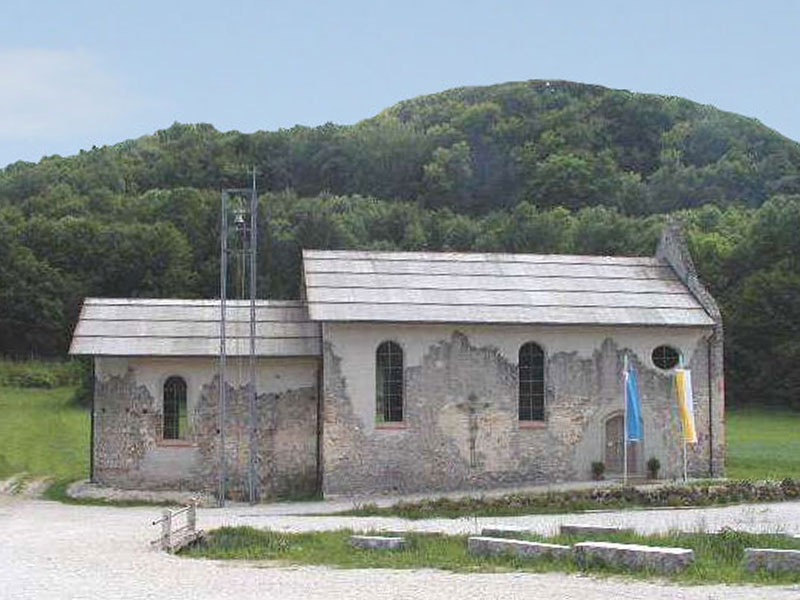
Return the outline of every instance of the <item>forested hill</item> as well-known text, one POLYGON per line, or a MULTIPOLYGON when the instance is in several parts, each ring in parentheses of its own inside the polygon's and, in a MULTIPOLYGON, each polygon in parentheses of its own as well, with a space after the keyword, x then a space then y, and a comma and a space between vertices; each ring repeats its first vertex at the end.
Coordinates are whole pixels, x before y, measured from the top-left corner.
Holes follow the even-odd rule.
POLYGON ((187 187, 210 189, 241 182, 244 164, 258 166, 263 190, 293 190, 302 197, 326 192, 339 195, 358 194, 386 199, 418 200, 425 206, 480 213, 529 201, 540 207, 563 206, 571 209, 595 205, 615 206, 627 214, 660 213, 707 204, 759 206, 772 194, 800 193, 800 145, 752 120, 679 98, 640 94, 575 83, 533 81, 484 87, 463 88, 405 101, 353 126, 327 125, 258 133, 219 132, 209 125, 174 125, 153 135, 65 158, 49 157, 37 164, 17 163, 7 166, 0 177, 0 200, 23 207, 49 195, 70 196, 72 209, 81 209, 81 197, 109 194, 137 194, 148 190, 187 187))
POLYGON ((150 296, 213 297, 217 289, 219 188, 246 184, 246 167, 256 165, 261 198, 260 295, 289 298, 298 294, 299 250, 303 247, 334 248, 441 249, 609 254, 652 254, 661 225, 670 215, 684 220, 701 274, 721 303, 725 315, 729 390, 732 399, 800 403, 800 255, 800 145, 754 121, 680 98, 645 95, 562 81, 534 81, 475 88, 463 88, 405 101, 352 126, 326 125, 247 134, 217 131, 210 125, 175 125, 151 135, 67 157, 48 157, 36 164, 16 162, 0 171, 0 355, 63 355, 83 296, 150 296))

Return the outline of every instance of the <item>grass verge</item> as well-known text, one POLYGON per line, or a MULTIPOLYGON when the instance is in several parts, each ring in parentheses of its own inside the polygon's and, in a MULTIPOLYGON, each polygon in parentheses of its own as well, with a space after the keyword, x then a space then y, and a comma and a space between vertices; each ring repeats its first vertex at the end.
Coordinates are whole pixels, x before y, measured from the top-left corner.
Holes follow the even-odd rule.
MULTIPOLYGON (((634 570, 595 565, 583 568, 571 558, 555 559, 523 559, 509 555, 490 557, 471 556, 467 551, 466 536, 412 533, 406 534, 407 549, 391 551, 374 551, 351 548, 348 539, 352 532, 348 530, 294 534, 282 533, 248 527, 226 527, 209 532, 204 541, 181 551, 182 556, 195 558, 265 560, 293 564, 327 565, 343 568, 381 568, 404 569, 434 568, 458 572, 584 572, 596 574, 621 575, 637 578, 659 578, 682 583, 701 584, 724 583, 790 584, 800 582, 800 572, 775 574, 764 572, 749 573, 743 567, 744 547, 759 547, 800 549, 800 541, 777 534, 752 534, 727 530, 715 535, 700 533, 675 533, 648 536, 623 534, 592 536, 592 540, 688 548, 695 551, 695 563, 681 573, 665 576, 646 570, 634 570)), ((567 544, 586 541, 585 537, 558 536, 549 538, 531 535, 526 537, 531 540, 567 544)))
POLYGON ((729 477, 740 479, 780 479, 788 477, 800 479, 800 412, 783 409, 743 408, 729 410, 726 415, 726 427, 728 447, 726 469, 729 477))
POLYGON ((72 403, 75 387, 62 387, 51 389, 28 389, 0 386, 0 480, 19 473, 26 473, 28 477, 52 477, 56 479, 79 479, 88 475, 90 412, 72 403))

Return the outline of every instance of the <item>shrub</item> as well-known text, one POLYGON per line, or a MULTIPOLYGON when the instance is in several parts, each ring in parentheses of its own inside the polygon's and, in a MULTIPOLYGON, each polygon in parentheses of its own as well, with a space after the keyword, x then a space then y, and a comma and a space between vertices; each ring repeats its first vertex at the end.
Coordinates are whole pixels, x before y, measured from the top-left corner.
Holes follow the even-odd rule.
POLYGON ((51 388, 78 384, 81 377, 82 362, 77 360, 63 361, 42 361, 38 360, 18 361, 0 360, 0 385, 24 388, 51 388))
POLYGON ((651 457, 647 462, 647 467, 648 475, 650 479, 655 479, 658 477, 658 473, 660 469, 660 461, 655 457, 651 457))
POLYGON ((597 461, 592 463, 591 467, 593 479, 598 481, 604 479, 605 466, 604 462, 597 461))
POLYGON ((8 374, 6 378, 7 384, 14 387, 29 388, 51 388, 56 387, 57 379, 53 373, 46 371, 29 369, 31 370, 17 370, 8 374))

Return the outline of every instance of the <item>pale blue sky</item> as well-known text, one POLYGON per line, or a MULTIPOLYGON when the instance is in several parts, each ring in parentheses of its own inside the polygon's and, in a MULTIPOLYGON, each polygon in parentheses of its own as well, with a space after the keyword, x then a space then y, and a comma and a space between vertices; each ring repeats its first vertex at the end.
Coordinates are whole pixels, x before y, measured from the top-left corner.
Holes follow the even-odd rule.
POLYGON ((284 2, 232 0, 224 1, 81 1, 3 0, 0 10, 0 167, 18 159, 33 160, 147 134, 176 122, 209 122, 221 130, 271 130, 296 124, 353 123, 401 100, 454 87, 531 79, 565 79, 639 91, 676 95, 756 118, 789 137, 800 141, 800 0, 730 1, 502 1, 394 1, 284 2))

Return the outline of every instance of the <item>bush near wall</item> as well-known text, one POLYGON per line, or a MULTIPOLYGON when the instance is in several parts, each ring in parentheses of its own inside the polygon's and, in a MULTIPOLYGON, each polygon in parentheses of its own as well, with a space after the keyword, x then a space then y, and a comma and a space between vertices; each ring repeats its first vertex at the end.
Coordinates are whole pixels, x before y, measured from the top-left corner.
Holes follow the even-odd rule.
POLYGON ((787 478, 780 481, 737 481, 634 487, 613 487, 559 492, 510 494, 498 497, 460 498, 443 498, 413 502, 400 502, 387 508, 369 504, 341 513, 362 516, 397 516, 410 519, 437 518, 455 518, 477 516, 507 516, 527 514, 560 513, 602 509, 614 509, 634 507, 670 507, 720 505, 747 502, 769 502, 800 499, 800 480, 787 478))
POLYGON ((80 360, 60 361, 48 361, 34 360, 22 361, 0 360, 0 386, 4 386, 24 388, 42 388, 47 389, 78 384, 81 380, 85 367, 80 360))

